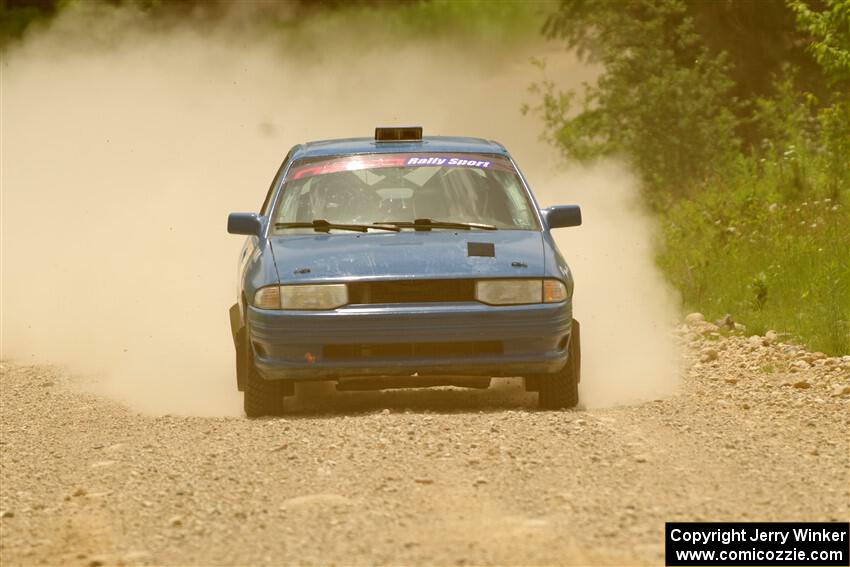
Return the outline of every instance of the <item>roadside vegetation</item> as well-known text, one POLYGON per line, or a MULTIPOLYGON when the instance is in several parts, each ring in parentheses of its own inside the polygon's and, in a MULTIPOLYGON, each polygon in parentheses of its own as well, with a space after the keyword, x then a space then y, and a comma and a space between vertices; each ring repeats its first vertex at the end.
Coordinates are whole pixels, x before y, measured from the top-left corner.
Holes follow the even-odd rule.
POLYGON ((560 92, 555 77, 547 77, 531 87, 538 104, 530 109, 543 117, 546 137, 570 160, 588 161, 611 155, 627 159, 641 177, 644 196, 661 220, 663 237, 657 262, 681 293, 684 309, 701 311, 714 320, 728 314, 757 334, 773 328, 817 350, 836 355, 850 352, 850 72, 850 4, 847 0, 710 2, 698 0, 632 0, 627 3, 598 0, 563 0, 544 25, 547 36, 564 40, 585 59, 603 63, 605 70, 596 83, 579 92, 560 92))

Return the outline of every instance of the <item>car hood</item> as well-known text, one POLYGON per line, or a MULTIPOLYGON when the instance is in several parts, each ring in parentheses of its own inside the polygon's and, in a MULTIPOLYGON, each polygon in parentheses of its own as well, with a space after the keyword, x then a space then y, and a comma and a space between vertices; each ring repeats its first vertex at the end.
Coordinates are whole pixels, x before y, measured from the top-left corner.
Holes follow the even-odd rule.
POLYGON ((423 278, 519 277, 542 277, 544 272, 543 238, 541 232, 509 230, 489 231, 456 231, 439 229, 431 231, 373 232, 362 234, 327 234, 274 236, 270 240, 281 283, 306 283, 336 281, 423 278))

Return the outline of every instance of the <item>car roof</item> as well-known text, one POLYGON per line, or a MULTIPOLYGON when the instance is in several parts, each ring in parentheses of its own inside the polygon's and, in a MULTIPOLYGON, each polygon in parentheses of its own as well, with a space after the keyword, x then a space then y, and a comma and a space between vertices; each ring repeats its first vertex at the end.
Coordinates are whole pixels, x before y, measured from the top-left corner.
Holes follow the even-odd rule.
POLYGON ((292 159, 358 154, 438 152, 436 153, 473 153, 496 154, 505 156, 509 155, 506 149, 497 142, 478 138, 464 137, 434 136, 423 136, 422 141, 408 142, 376 142, 374 138, 351 138, 315 141, 296 146, 293 150, 292 159))

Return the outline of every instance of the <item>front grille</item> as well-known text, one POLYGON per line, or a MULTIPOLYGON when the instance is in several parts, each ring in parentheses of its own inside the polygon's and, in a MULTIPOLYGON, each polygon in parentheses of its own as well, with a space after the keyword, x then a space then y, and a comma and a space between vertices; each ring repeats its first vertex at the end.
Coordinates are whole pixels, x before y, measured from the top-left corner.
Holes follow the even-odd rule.
POLYGON ((469 279, 452 279, 448 280, 419 280, 397 281, 361 282, 352 282, 348 284, 349 304, 427 303, 434 302, 459 302, 475 300, 475 280, 469 279))
POLYGON ((487 354, 500 354, 504 351, 502 341, 472 341, 470 342, 444 342, 410 343, 368 344, 358 344, 324 345, 322 352, 324 359, 349 359, 370 358, 419 357, 472 356, 487 354))

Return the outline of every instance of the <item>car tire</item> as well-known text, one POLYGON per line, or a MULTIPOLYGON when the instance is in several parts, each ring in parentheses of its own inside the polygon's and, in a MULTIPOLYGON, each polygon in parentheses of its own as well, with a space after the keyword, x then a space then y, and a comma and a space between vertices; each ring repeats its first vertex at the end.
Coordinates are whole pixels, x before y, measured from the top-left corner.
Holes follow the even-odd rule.
POLYGON ((283 409, 283 384, 277 380, 266 380, 261 376, 253 362, 253 354, 249 346, 248 351, 249 359, 246 364, 244 380, 243 403, 244 410, 248 418, 255 418, 273 415, 279 415, 283 409))
POLYGON ((281 414, 283 407, 283 394, 280 382, 265 380, 259 373, 254 365, 250 364, 247 374, 244 392, 244 410, 248 418, 255 418, 281 414))
POLYGON ((578 321, 574 319, 572 323, 570 342, 568 350, 568 359, 562 370, 556 373, 539 376, 539 383, 538 404, 541 409, 558 409, 575 407, 579 400, 578 385, 580 381, 581 358, 580 353, 580 329, 578 321))
POLYGON ((244 392, 247 373, 250 360, 249 347, 245 338, 246 332, 244 327, 236 334, 236 346, 235 350, 236 356, 236 370, 237 388, 239 392, 244 392))

